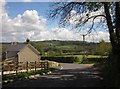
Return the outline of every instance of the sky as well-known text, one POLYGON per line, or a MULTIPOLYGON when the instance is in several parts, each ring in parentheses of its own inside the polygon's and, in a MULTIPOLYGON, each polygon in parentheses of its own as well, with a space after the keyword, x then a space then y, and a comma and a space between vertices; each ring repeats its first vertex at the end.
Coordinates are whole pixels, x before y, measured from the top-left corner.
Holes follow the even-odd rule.
MULTIPOLYGON (((9 2, 6 4, 7 12, 8 10, 8 15, 13 19, 14 18, 19 14, 23 14, 26 10, 30 10, 28 11, 33 10, 31 11, 36 10, 37 11, 39 16, 41 16, 46 19, 49 19, 48 16, 48 11, 50 7, 50 4, 51 6, 52 2, 9 2)), ((47 26, 47 28, 52 27, 54 26, 55 28, 55 26, 58 27, 58 25, 56 21, 57 20, 51 21, 54 22, 54 24, 52 24, 50 23, 52 22, 47 20, 46 26, 47 24, 46 28, 47 26)))
MULTIPOLYGON (((24 42, 28 37, 31 41, 35 41, 52 40, 82 40, 82 35, 80 34, 84 34, 86 29, 88 29, 88 27, 86 25, 84 28, 85 30, 80 31, 82 32, 77 32, 74 30, 70 30, 69 28, 59 27, 59 26, 58 22, 59 18, 54 20, 49 20, 47 14, 49 11, 51 7, 49 6, 54 2, 33 2, 30 0, 23 0, 23 2, 6 2, 3 0, 5 2, 1 2, 0 6, 1 8, 0 12, 1 26, 2 30, 0 32, 2 34, 1 37, 0 42, 14 42, 12 41, 20 42, 24 42)), ((108 42, 109 40, 109 36, 108 32, 104 30, 103 31, 101 27, 99 28, 97 28, 97 34, 96 32, 92 32, 92 34, 87 36, 86 37, 86 41, 93 42, 98 42, 103 39, 104 40, 108 42)), ((72 20, 69 22, 72 24, 75 22, 72 20)), ((72 13, 72 14, 76 12, 74 11, 70 12, 72 13)), ((75 18, 79 17, 80 16, 76 16, 75 18)), ((98 13, 100 12, 96 12, 94 13, 98 13)))

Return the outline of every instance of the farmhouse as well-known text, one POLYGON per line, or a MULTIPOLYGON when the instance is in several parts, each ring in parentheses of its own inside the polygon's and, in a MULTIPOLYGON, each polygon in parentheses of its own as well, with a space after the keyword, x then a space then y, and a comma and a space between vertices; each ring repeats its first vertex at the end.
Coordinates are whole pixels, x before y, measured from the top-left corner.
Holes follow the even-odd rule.
POLYGON ((41 56, 40 58, 40 52, 36 49, 29 43, 25 44, 18 44, 15 42, 14 42, 8 46, 5 51, 6 55, 6 59, 4 60, 12 60, 18 62, 24 62, 28 61, 29 62, 33 62, 38 61, 36 62, 40 61, 41 56))

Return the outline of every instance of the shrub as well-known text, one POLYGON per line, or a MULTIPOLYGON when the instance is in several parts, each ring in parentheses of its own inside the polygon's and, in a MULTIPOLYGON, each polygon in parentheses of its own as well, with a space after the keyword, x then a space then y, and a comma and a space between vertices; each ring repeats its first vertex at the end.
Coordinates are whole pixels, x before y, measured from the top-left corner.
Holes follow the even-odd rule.
POLYGON ((107 58, 88 58, 85 60, 89 61, 98 62, 107 61, 109 59, 107 58))
POLYGON ((77 57, 72 57, 74 56, 68 57, 62 57, 58 56, 60 57, 42 57, 41 60, 46 60, 58 62, 65 63, 71 63, 79 61, 79 58, 77 57))

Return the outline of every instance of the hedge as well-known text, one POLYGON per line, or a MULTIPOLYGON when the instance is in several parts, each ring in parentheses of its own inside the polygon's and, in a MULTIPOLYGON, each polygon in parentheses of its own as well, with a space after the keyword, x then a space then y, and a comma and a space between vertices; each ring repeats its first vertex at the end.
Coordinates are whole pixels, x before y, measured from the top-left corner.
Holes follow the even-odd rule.
POLYGON ((77 57, 42 57, 41 60, 46 60, 58 62, 65 63, 69 63, 78 62, 79 60, 79 58, 77 57))
POLYGON ((109 59, 107 58, 88 58, 85 60, 89 61, 100 62, 107 61, 109 59))

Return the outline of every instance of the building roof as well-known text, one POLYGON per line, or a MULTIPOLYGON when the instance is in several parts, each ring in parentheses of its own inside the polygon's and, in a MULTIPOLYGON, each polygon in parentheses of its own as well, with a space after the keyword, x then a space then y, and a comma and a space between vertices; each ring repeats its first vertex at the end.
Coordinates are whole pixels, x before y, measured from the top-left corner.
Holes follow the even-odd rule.
POLYGON ((5 52, 8 51, 19 51, 27 44, 17 44, 15 45, 9 45, 5 51, 5 52))
POLYGON ((15 44, 13 45, 9 45, 5 51, 5 52, 10 51, 15 51, 20 52, 23 48, 27 46, 33 51, 37 54, 39 55, 41 53, 30 44, 15 44))

